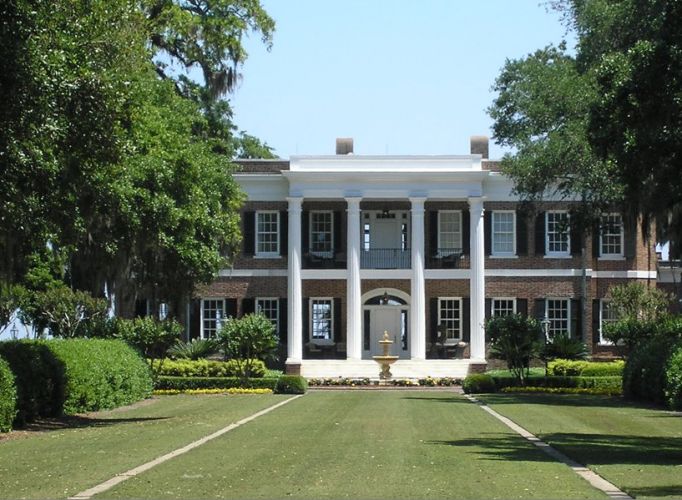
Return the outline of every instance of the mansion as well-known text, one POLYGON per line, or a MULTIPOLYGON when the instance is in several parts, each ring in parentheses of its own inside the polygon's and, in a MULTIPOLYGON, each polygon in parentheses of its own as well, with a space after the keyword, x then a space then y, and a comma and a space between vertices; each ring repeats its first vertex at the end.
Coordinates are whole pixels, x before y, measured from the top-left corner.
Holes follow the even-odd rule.
POLYGON ((532 213, 522 209, 509 178, 499 172, 499 163, 488 159, 488 138, 472 137, 470 154, 435 156, 369 156, 354 154, 352 139, 337 139, 336 155, 292 157, 288 160, 244 160, 234 177, 248 197, 242 212, 243 245, 231 268, 222 270, 212 284, 199 287, 190 305, 187 321, 191 337, 212 337, 226 318, 259 310, 274 322, 280 338, 287 371, 309 377, 378 377, 378 366, 371 357, 380 353, 378 341, 386 330, 394 341, 391 353, 401 358, 392 367, 394 377, 463 376, 486 365, 485 320, 491 316, 512 313, 529 314, 541 320, 549 335, 564 332, 587 343, 593 356, 612 356, 615 348, 602 338, 602 326, 613 319, 607 299, 609 288, 632 280, 657 280, 655 249, 648 247, 636 223, 617 211, 604 214, 601 229, 592 229, 587 239, 587 302, 580 298, 583 273, 579 228, 571 225, 572 202, 547 200, 536 204, 532 213), (583 314, 589 327, 583 332, 583 314))

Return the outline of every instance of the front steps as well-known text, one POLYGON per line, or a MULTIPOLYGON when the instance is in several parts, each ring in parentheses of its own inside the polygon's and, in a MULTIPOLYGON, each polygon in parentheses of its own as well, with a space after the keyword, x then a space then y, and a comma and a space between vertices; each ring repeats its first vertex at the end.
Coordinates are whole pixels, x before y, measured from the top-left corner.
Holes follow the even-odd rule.
MULTIPOLYGON (((465 359, 456 359, 440 360, 398 360, 390 367, 394 379, 417 379, 429 377, 438 378, 446 377, 459 379, 463 379, 472 371, 479 371, 482 362, 465 359)), ((380 370, 379 364, 372 360, 303 360, 300 366, 300 374, 306 378, 363 378, 378 379, 380 370)))

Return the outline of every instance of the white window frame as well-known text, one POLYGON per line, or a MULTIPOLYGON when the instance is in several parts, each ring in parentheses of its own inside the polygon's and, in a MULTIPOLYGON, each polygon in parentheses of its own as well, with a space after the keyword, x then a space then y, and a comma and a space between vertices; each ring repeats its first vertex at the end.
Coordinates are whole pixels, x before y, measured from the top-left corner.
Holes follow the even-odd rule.
POLYGON ((314 344, 319 345, 330 345, 334 344, 334 313, 335 315, 334 306, 334 301, 333 297, 311 297, 309 300, 308 316, 309 326, 308 333, 309 331, 309 341, 314 344), (313 306, 314 302, 323 302, 329 302, 331 306, 330 311, 330 339, 321 339, 313 337, 314 330, 313 326, 314 322, 313 320, 314 308, 313 306))
POLYGON ((605 311, 604 305, 612 302, 608 299, 603 299, 603 298, 599 300, 599 345, 614 345, 611 341, 606 340, 603 336, 603 329, 605 324, 611 322, 617 321, 617 319, 604 319, 605 311))
POLYGON ((438 250, 439 256, 445 256, 450 255, 449 251, 443 247, 442 241, 441 222, 441 218, 442 214, 456 214, 459 219, 459 239, 457 248, 461 251, 463 248, 463 227, 462 210, 439 210, 437 218, 437 226, 436 230, 437 232, 438 250))
POLYGON ((200 338, 204 339, 211 338, 215 338, 207 335, 205 327, 205 303, 209 301, 214 301, 222 303, 221 312, 221 317, 218 322, 218 318, 215 319, 216 323, 216 327, 215 330, 216 334, 220 330, 219 326, 227 319, 225 313, 225 305, 226 305, 224 297, 206 297, 201 299, 200 318, 200 338))
POLYGON ((311 210, 309 213, 309 239, 310 253, 313 255, 326 258, 332 258, 334 251, 334 213, 330 210, 311 210), (329 250, 321 251, 316 251, 312 250, 314 238, 313 239, 314 229, 313 218, 314 214, 328 214, 330 218, 330 246, 329 250))
MULTIPOLYGON (((280 301, 278 297, 256 297, 254 300, 254 309, 256 313, 261 313, 261 309, 259 306, 259 301, 273 301, 276 305, 276 319, 273 323, 275 327, 275 331, 277 335, 279 335, 280 329, 280 320, 281 316, 280 307, 280 301)), ((272 318, 267 318, 270 319, 272 322, 272 318)), ((268 316, 263 313, 263 315, 268 316)))
POLYGON ((516 214, 515 210, 494 210, 491 215, 490 222, 491 224, 490 233, 492 237, 491 246, 491 254, 495 257, 511 257, 516 256, 517 249, 516 246, 516 233, 517 231, 516 214), (495 250, 495 214, 512 214, 512 252, 501 252, 495 250))
POLYGON ((566 258, 571 256, 570 213, 566 210, 552 210, 545 213, 545 256, 550 257, 566 258), (566 230, 566 235, 567 249, 564 251, 549 251, 550 246, 549 219, 550 214, 565 214, 568 222, 566 230))
POLYGON ((261 210, 255 212, 255 257, 260 258, 265 258, 280 257, 281 225, 280 212, 275 210, 261 210), (276 216, 277 233, 276 240, 276 251, 264 252, 259 251, 259 214, 275 214, 276 216))
POLYGON ((511 301, 513 305, 511 314, 517 314, 517 299, 514 297, 491 297, 491 308, 490 313, 491 317, 496 317, 495 310, 495 301, 511 301))
POLYGON ((572 337, 572 331, 571 318, 572 314, 571 307, 572 306, 570 298, 562 297, 549 297, 545 299, 545 315, 548 320, 550 320, 550 325, 547 333, 549 338, 553 338, 557 333, 565 333, 568 337, 572 337), (549 317, 549 301, 560 301, 565 302, 567 306, 566 309, 566 332, 551 332, 552 327, 551 322, 553 319, 549 317))
POLYGON ((463 340, 463 332, 464 328, 463 321, 463 302, 461 297, 438 297, 438 327, 440 330, 441 322, 443 319, 441 315, 442 311, 441 303, 447 301, 455 301, 458 303, 459 313, 459 327, 458 336, 454 338, 447 338, 447 332, 446 337, 443 341, 443 344, 448 345, 453 345, 458 343, 463 340))
POLYGON ((624 258, 624 228, 623 219, 621 214, 616 212, 604 214, 603 213, 602 218, 606 217, 617 216, 620 218, 620 252, 616 253, 604 253, 603 224, 600 229, 599 234, 599 258, 603 260, 620 260, 624 258))

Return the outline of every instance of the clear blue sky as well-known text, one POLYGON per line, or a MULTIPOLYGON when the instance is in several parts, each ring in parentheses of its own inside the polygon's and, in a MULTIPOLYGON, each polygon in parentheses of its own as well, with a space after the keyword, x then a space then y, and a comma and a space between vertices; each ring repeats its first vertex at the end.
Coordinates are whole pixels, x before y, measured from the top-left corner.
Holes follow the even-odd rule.
MULTIPOLYGON (((277 24, 272 50, 268 53, 255 35, 245 41, 250 56, 242 69, 243 80, 231 98, 237 126, 271 144, 281 158, 296 154, 333 154, 336 137, 354 137, 356 154, 468 154, 470 135, 491 135, 491 120, 485 111, 494 98, 490 88, 507 58, 514 59, 567 37, 558 15, 537 0, 412 0, 264 0, 262 4, 277 24)), ((491 142, 491 158, 499 158, 504 152, 491 142)))

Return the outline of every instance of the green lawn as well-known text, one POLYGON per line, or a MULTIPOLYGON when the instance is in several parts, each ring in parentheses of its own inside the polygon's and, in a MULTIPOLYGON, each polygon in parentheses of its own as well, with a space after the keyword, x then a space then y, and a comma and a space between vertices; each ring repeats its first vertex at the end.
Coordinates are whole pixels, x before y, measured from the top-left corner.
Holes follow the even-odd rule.
POLYGON ((633 496, 640 497, 682 497, 682 414, 663 411, 629 404, 617 398, 593 396, 498 394, 480 397, 498 412, 508 417, 579 462, 583 463, 633 496))
POLYGON ((462 397, 449 392, 350 391, 346 392, 313 392, 182 456, 165 463, 102 494, 102 498, 451 498, 602 498, 601 492, 594 490, 567 467, 554 461, 462 397))
POLYGON ((78 422, 79 427, 38 433, 25 437, 0 440, 0 498, 63 498, 83 490, 129 469, 186 444, 281 400, 282 396, 235 395, 231 396, 178 396, 166 397, 135 409, 102 413, 95 419, 83 419, 78 422))

